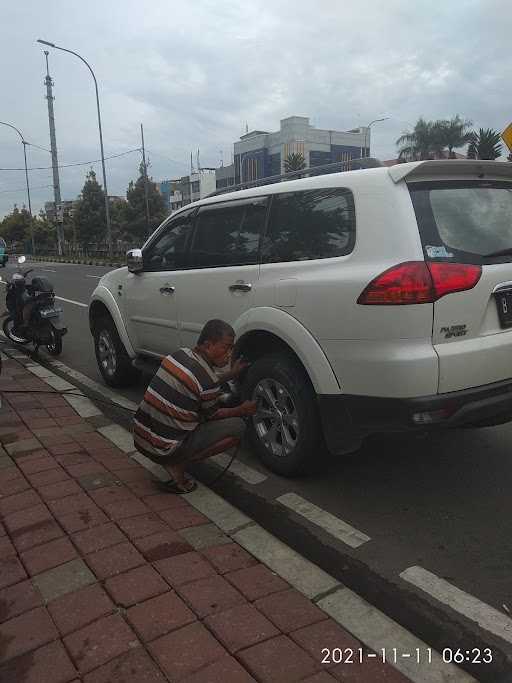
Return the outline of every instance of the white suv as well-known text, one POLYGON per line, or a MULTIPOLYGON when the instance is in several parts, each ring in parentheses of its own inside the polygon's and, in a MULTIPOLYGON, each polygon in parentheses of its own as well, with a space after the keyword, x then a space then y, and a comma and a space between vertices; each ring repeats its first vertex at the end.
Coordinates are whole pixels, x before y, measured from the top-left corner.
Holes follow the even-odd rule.
POLYGON ((210 197, 181 209, 162 224, 140 250, 128 253, 128 266, 105 274, 93 294, 89 311, 99 367, 107 384, 117 387, 133 378, 133 358, 159 358, 182 346, 193 346, 205 321, 219 317, 232 324, 238 336, 237 351, 252 362, 242 387, 247 396, 259 399, 260 409, 249 430, 254 450, 271 469, 283 475, 297 474, 318 457, 323 440, 333 454, 354 451, 366 435, 384 432, 498 424, 512 419, 512 163, 444 160, 419 162, 303 178, 210 197))

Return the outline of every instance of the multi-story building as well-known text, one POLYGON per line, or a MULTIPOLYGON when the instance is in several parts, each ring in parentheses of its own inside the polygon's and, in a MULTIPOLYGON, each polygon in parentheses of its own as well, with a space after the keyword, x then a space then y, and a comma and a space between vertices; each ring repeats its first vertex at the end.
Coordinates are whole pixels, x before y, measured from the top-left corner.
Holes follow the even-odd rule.
POLYGON ((163 181, 160 184, 160 190, 165 197, 164 191, 169 193, 168 208, 173 212, 185 205, 205 197, 216 190, 216 169, 210 168, 202 168, 196 172, 178 179, 163 181))
POLYGON ((56 205, 54 201, 45 202, 45 208, 44 208, 47 219, 52 223, 56 221, 60 223, 64 222, 65 219, 72 218, 75 209, 78 203, 78 200, 65 200, 67 201, 62 201, 56 205))
POLYGON ((216 168, 200 168, 198 172, 191 174, 190 179, 191 201, 196 201, 207 196, 216 190, 216 168))
POLYGON ((347 131, 326 130, 316 128, 310 124, 308 117, 292 116, 281 120, 279 132, 269 132, 257 130, 247 133, 234 143, 234 165, 217 169, 217 189, 231 185, 230 179, 234 177, 234 184, 281 174, 285 172, 285 161, 290 154, 299 154, 303 156, 306 167, 312 167, 369 156, 370 142, 370 128, 362 127, 347 131))
POLYGON ((170 180, 164 180, 157 184, 157 188, 163 197, 165 201, 166 208, 170 210, 171 197, 172 189, 172 185, 174 181, 170 180))

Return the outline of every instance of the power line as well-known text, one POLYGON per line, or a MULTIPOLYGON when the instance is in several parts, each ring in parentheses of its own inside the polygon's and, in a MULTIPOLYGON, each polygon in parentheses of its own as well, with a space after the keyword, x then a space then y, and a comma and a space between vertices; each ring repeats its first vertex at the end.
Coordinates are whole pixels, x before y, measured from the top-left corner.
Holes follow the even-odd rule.
POLYGON ((188 165, 184 163, 166 156, 153 150, 146 147, 146 150, 152 154, 167 160, 171 162, 188 168, 188 165))
POLYGON ((34 147, 41 150, 48 152, 51 154, 51 150, 49 150, 34 143, 28 142, 27 143, 30 147, 34 147))
MULTIPOLYGON (((95 160, 59 165, 58 168, 64 168, 82 166, 101 162, 101 159, 97 159, 95 160)), ((136 148, 122 153, 105 157, 105 161, 106 160, 122 157, 135 152, 139 152, 140 154, 141 148, 136 148)), ((47 167, 35 167, 26 169, 30 171, 43 170, 52 170, 52 166, 47 167)), ((24 168, 0 168, 0 171, 24 171, 24 168)))
MULTIPOLYGON (((8 193, 25 192, 26 192, 26 188, 19 188, 21 189, 1 190, 0 189, 0 194, 8 193)), ((54 186, 50 184, 50 185, 39 186, 35 187, 31 187, 31 190, 45 189, 54 186)))

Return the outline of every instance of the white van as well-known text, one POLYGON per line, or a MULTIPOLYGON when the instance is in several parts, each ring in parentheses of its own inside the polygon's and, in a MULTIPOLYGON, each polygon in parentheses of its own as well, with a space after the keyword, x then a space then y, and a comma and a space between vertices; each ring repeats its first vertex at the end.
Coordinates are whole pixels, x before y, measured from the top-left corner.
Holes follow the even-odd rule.
POLYGON ((231 323, 237 334, 237 351, 253 362, 244 382, 245 395, 259 399, 260 407, 249 432, 256 453, 273 470, 286 476, 300 472, 316 459, 323 441, 333 454, 355 450, 367 434, 498 424, 512 419, 512 163, 468 160, 439 160, 320 175, 213 196, 187 206, 167 219, 140 249, 128 253, 128 266, 104 275, 92 296, 89 313, 99 367, 107 384, 117 387, 133 378, 133 358, 159 358, 182 346, 193 346, 205 321, 219 317, 231 323))

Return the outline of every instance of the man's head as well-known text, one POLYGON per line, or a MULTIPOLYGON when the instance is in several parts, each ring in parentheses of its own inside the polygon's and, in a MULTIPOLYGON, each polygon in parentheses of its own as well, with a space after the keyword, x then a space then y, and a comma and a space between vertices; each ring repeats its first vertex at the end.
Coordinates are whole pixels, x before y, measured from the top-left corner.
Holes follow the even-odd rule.
POLYGON ((218 367, 223 367, 229 363, 234 345, 235 337, 235 333, 231 325, 219 319, 212 319, 205 324, 200 334, 197 346, 206 357, 211 364, 218 367))

